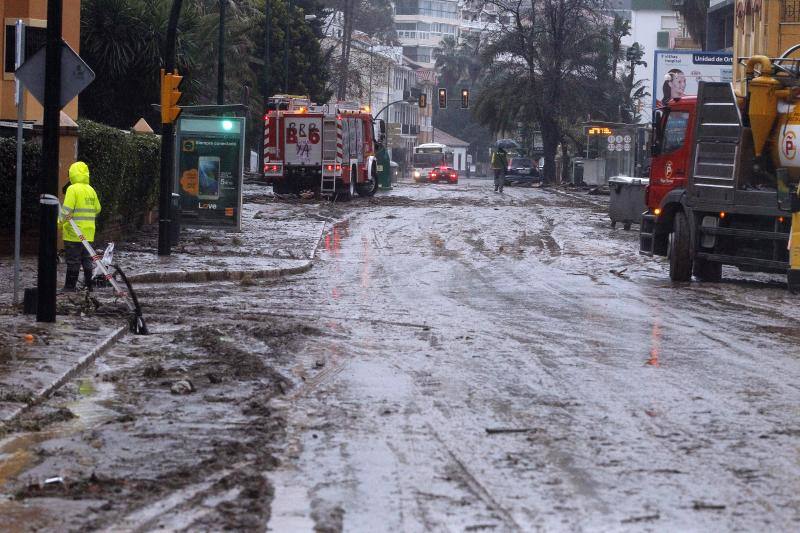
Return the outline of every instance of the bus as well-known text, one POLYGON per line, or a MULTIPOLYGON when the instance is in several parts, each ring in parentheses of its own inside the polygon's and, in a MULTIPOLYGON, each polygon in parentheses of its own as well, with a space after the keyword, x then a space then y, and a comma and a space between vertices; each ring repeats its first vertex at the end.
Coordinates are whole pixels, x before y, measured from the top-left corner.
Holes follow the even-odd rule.
POLYGON ((412 166, 412 174, 415 182, 422 182, 427 181, 430 172, 435 168, 453 168, 453 150, 441 143, 425 143, 414 147, 412 166))

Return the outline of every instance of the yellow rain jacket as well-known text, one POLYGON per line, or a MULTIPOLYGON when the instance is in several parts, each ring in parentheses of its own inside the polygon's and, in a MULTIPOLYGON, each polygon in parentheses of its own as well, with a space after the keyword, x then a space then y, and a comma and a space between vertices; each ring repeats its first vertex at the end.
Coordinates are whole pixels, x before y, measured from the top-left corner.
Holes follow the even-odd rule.
POLYGON ((101 212, 101 206, 95 190, 89 184, 89 168, 82 160, 70 165, 69 176, 71 184, 67 189, 59 218, 63 231, 64 241, 75 242, 81 241, 69 222, 70 217, 74 220, 88 242, 93 242, 95 234, 95 216, 101 212))

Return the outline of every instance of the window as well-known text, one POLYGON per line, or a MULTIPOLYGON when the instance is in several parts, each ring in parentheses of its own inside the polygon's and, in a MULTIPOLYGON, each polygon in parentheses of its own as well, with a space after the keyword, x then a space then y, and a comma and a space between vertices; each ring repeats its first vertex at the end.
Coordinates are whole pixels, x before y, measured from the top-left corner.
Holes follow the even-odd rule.
POLYGON ((781 22, 800 22, 800 1, 796 0, 781 0, 781 22))
POLYGON ((686 135, 689 113, 687 112, 671 112, 667 118, 664 133, 662 153, 668 153, 677 150, 683 146, 686 135))
POLYGON ((679 25, 677 16, 661 16, 661 30, 679 30, 679 25))
MULTIPOLYGON (((24 58, 30 57, 38 51, 46 43, 46 28, 30 26, 26 26, 25 31, 25 45, 24 58)), ((13 73, 15 70, 14 66, 15 62, 15 39, 16 29, 14 24, 7 24, 5 27, 5 48, 4 73, 13 73)))

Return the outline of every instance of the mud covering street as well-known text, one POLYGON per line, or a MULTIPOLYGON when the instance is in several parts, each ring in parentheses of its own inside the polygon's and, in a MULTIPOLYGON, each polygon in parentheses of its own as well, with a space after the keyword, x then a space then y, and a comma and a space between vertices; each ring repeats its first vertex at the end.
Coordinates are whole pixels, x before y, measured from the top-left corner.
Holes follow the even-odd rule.
POLYGON ((458 185, 402 185, 371 198, 336 204, 262 199, 264 211, 279 210, 288 219, 330 221, 312 270, 289 278, 145 285, 138 288, 152 336, 127 336, 0 441, 0 517, 5 530, 83 530, 428 531, 621 531, 796 530, 800 525, 800 435, 797 303, 780 278, 725 270, 723 283, 670 283, 664 261, 639 256, 636 231, 611 230, 604 201, 578 193, 516 188, 493 194, 490 181, 462 179, 458 185))

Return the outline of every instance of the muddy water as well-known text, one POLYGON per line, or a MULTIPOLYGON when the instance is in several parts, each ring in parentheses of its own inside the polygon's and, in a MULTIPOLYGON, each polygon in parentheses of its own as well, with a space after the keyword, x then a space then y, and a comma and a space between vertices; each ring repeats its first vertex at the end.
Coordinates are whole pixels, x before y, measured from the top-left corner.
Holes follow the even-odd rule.
POLYGON ((489 181, 464 180, 457 186, 402 186, 387 194, 342 204, 280 203, 281 216, 332 220, 314 268, 305 275, 279 280, 138 287, 154 335, 126 338, 88 373, 102 401, 98 422, 73 432, 47 434, 15 448, 29 454, 15 463, 2 492, 15 500, 0 501, 0 517, 40 524, 44 529, 350 531, 712 530, 794 530, 798 520, 797 407, 800 397, 795 302, 776 279, 726 271, 725 283, 671 285, 662 262, 638 256, 636 233, 610 229, 602 204, 536 190, 507 188, 504 195, 491 194, 489 181), (31 488, 28 480, 48 477, 62 471, 74 482, 65 487, 31 488), (169 393, 172 383, 190 379, 196 391, 184 396, 169 393))
POLYGON ((348 225, 330 234, 304 295, 269 295, 286 314, 316 314, 348 331, 345 338, 320 339, 315 358, 336 352, 323 379, 313 380, 283 408, 290 423, 282 470, 271 476, 276 495, 270 526, 273 530, 327 528, 354 531, 657 529, 680 530, 794 528, 800 518, 796 427, 800 371, 793 324, 795 303, 778 279, 727 271, 723 284, 671 284, 663 262, 638 256, 636 233, 610 229, 601 201, 586 202, 536 190, 506 189, 506 195, 493 195, 484 183, 467 181, 458 187, 415 187, 394 191, 389 198, 354 202, 346 209, 348 225))

